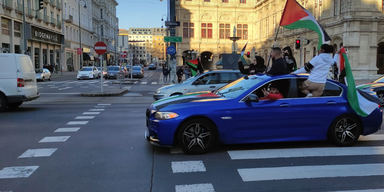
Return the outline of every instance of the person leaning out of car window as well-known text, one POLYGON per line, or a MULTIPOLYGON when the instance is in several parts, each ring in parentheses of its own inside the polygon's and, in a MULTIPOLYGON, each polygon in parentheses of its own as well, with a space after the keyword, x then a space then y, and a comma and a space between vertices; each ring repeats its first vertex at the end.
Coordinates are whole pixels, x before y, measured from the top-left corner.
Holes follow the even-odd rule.
POLYGON ((280 93, 278 88, 277 85, 272 83, 269 87, 269 91, 268 91, 264 88, 263 87, 262 91, 264 95, 265 96, 259 99, 261 100, 276 100, 284 98, 282 97, 284 96, 280 93))
POLYGON ((303 82, 301 88, 301 92, 307 95, 306 97, 320 97, 322 94, 325 86, 327 75, 331 66, 334 62, 331 54, 334 50, 333 46, 327 44, 323 44, 320 48, 319 55, 315 56, 311 61, 305 64, 305 66, 291 73, 292 74, 306 73, 310 73, 310 74, 307 80, 303 82))
POLYGON ((244 64, 242 62, 240 58, 238 61, 238 67, 241 73, 247 75, 251 75, 259 73, 264 73, 265 69, 266 71, 266 66, 264 64, 264 60, 263 58, 259 56, 255 56, 255 57, 252 61, 248 68, 244 68, 244 64))

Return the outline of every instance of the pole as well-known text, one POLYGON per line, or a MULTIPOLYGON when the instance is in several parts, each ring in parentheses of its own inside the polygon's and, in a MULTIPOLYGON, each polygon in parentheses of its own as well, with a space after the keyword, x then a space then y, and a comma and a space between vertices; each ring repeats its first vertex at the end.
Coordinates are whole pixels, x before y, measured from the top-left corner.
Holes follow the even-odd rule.
MULTIPOLYGON (((279 26, 276 33, 274 41, 272 48, 274 48, 276 42, 280 27, 280 24, 279 26)), ((265 73, 268 71, 271 57, 270 53, 268 57, 268 62, 266 63, 268 63, 266 68, 265 73)))
POLYGON ((26 54, 28 48, 27 43, 26 32, 27 26, 26 28, 25 13, 25 0, 22 1, 23 13, 23 43, 22 54, 26 54))
MULTIPOLYGON (((101 81, 101 93, 103 93, 103 77, 104 79, 103 74, 103 67, 101 63, 101 79, 100 77, 101 81)), ((102 64, 102 54, 99 59, 101 62, 102 64)))
MULTIPOLYGON (((301 68, 303 65, 303 47, 304 46, 300 45, 300 66, 301 68)), ((300 43, 301 45, 302 40, 302 36, 300 36, 300 43)))

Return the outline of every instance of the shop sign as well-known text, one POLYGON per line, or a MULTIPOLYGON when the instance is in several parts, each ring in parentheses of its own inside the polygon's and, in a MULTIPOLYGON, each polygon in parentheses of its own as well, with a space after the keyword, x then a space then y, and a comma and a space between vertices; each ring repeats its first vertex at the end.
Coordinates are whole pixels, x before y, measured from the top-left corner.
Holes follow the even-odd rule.
POLYGON ((54 42, 60 44, 61 42, 61 35, 57 33, 52 32, 42 29, 32 26, 32 39, 42 40, 47 41, 54 42))

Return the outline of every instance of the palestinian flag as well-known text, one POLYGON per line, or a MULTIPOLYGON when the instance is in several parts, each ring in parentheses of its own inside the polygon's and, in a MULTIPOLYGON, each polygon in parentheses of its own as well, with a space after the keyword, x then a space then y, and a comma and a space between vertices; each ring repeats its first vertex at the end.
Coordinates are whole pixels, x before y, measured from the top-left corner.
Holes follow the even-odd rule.
POLYGON ((192 76, 196 76, 197 75, 198 65, 199 61, 198 63, 198 59, 193 59, 195 60, 189 60, 186 62, 189 67, 191 71, 192 76))
POLYGON ((367 116, 374 110, 379 106, 375 103, 368 100, 359 93, 356 89, 355 82, 349 62, 344 48, 343 46, 340 50, 340 57, 342 57, 345 62, 345 66, 346 80, 348 89, 347 90, 347 95, 348 101, 350 105, 355 111, 357 114, 364 117, 367 116))
POLYGON ((334 61, 336 62, 338 70, 338 81, 341 83, 346 84, 345 81, 346 74, 345 71, 345 62, 344 57, 340 56, 342 55, 338 53, 334 55, 334 61))
POLYGON ((306 28, 315 31, 319 36, 319 40, 318 49, 320 49, 320 46, 325 43, 331 40, 331 39, 325 31, 311 14, 298 3, 294 0, 287 0, 283 13, 281 18, 280 25, 281 26, 288 29, 293 29, 306 28))
POLYGON ((245 50, 247 45, 247 42, 241 51, 241 57, 240 58, 244 66, 245 65, 249 65, 250 64, 250 60, 246 57, 244 57, 245 50))

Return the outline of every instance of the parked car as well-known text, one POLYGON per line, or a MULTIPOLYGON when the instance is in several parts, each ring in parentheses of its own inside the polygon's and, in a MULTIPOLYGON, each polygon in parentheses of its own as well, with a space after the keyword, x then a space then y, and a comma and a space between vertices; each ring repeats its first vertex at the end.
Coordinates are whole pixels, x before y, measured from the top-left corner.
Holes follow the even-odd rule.
POLYGON ((94 67, 83 67, 78 71, 77 78, 78 80, 83 79, 96 79, 100 77, 100 74, 97 68, 93 66, 94 67))
MULTIPOLYGON (((107 74, 107 68, 103 68, 103 72, 102 70, 103 76, 102 74, 103 78, 106 78, 107 74)), ((101 72, 101 67, 97 67, 97 68, 99 72, 100 74, 101 72)))
POLYGON ((120 67, 118 66, 107 66, 107 72, 106 79, 117 78, 117 73, 120 72, 120 67))
POLYGON ((148 69, 149 70, 156 70, 156 65, 154 64, 149 64, 148 69))
POLYGON ((35 69, 36 76, 36 80, 39 81, 43 81, 43 83, 46 79, 47 80, 51 81, 51 73, 48 69, 44 68, 42 69, 35 69))
MULTIPOLYGON (((383 76, 374 81, 373 82, 360 85, 356 86, 357 89, 365 90, 367 91, 371 91, 375 92, 378 98, 384 101, 384 76, 383 76)), ((384 103, 380 104, 383 105, 384 105, 384 103)))
POLYGON ((213 92, 192 93, 180 96, 163 99, 153 103, 146 109, 146 128, 145 137, 151 144, 163 146, 179 145, 184 152, 193 154, 206 153, 217 143, 230 144, 237 144, 271 142, 307 141, 312 140, 324 140, 328 139, 338 146, 350 146, 356 143, 360 135, 368 135, 377 132, 381 127, 383 115, 379 106, 369 115, 365 117, 357 115, 348 102, 347 97, 347 86, 338 82, 327 79, 323 96, 306 98, 299 88, 302 82, 307 79, 308 75, 287 75, 279 76, 257 75, 250 75, 232 82, 213 92), (264 95, 262 89, 268 89, 272 83, 277 85, 284 98, 276 100, 260 100, 264 95))
POLYGON ((173 84, 161 87, 154 92, 153 98, 156 100, 164 98, 171 96, 181 95, 192 92, 203 91, 210 91, 215 90, 225 85, 238 79, 244 75, 238 70, 211 70, 213 71, 208 71, 195 77, 191 77, 180 84, 173 84))
MULTIPOLYGON (((133 66, 132 74, 132 78, 133 77, 143 78, 144 76, 144 69, 142 67, 138 66, 133 66)), ((131 77, 131 73, 129 73, 128 76, 131 77)))
POLYGON ((23 102, 37 99, 41 96, 39 95, 37 86, 36 81, 36 74, 31 60, 29 56, 24 54, 4 53, 0 53, 0 112, 9 109, 15 108, 20 106, 23 102))

